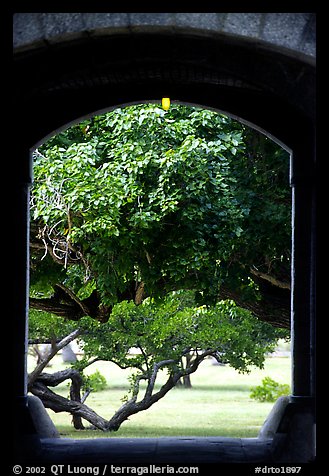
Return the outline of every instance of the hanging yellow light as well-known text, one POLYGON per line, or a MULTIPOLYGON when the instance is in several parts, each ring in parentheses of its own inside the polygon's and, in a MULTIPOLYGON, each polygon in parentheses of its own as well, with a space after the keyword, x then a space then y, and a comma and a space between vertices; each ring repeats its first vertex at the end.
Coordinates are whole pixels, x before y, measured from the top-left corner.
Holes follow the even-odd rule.
POLYGON ((170 98, 166 97, 162 98, 162 108, 166 111, 168 111, 170 107, 170 98))

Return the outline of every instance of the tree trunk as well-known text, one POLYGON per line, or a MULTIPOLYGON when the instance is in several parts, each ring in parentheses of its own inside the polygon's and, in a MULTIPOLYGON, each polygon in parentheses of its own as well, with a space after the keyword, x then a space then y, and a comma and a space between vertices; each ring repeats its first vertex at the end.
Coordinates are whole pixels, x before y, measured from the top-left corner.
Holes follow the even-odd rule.
POLYGON ((155 383, 158 371, 162 368, 172 364, 177 364, 177 361, 170 359, 159 362, 155 364, 151 375, 141 375, 136 380, 132 398, 118 409, 110 420, 108 421, 100 416, 85 404, 81 403, 80 392, 82 380, 79 371, 72 369, 68 369, 51 374, 43 373, 38 376, 33 382, 30 387, 30 392, 39 397, 46 408, 50 408, 55 412, 67 412, 73 415, 73 421, 76 429, 84 429, 81 418, 85 419, 95 427, 103 431, 117 431, 123 422, 136 413, 146 410, 166 395, 177 383, 182 378, 196 371, 199 365, 207 356, 216 354, 214 350, 208 350, 188 360, 188 366, 169 376, 165 384, 155 393, 153 393, 155 383), (72 379, 72 388, 70 392, 71 399, 65 398, 54 393, 48 386, 55 386, 68 379, 72 379), (137 403, 139 389, 139 382, 146 379, 148 383, 143 399, 137 403))
MULTIPOLYGON (((191 377, 190 379, 190 374, 188 374, 183 376, 183 384, 185 389, 189 389, 192 388, 191 377)), ((185 357, 186 361, 186 365, 185 367, 187 370, 190 366, 192 358, 191 354, 187 354, 185 357)))
POLYGON ((40 398, 46 408, 49 408, 55 412, 64 412, 71 413, 73 417, 73 424, 76 429, 84 429, 82 418, 86 420, 94 426, 104 431, 107 431, 107 420, 101 417, 89 407, 81 402, 80 389, 81 389, 82 379, 80 373, 73 369, 67 369, 53 374, 42 373, 34 382, 30 388, 30 392, 40 398), (55 386, 70 378, 72 382, 70 393, 70 399, 68 399, 58 395, 48 388, 48 386, 55 386))
POLYGON ((191 382, 190 375, 185 375, 187 376, 183 376, 183 385, 185 389, 189 389, 192 388, 192 384, 191 382))
MULTIPOLYGON (((176 387, 179 388, 183 388, 188 389, 192 388, 191 377, 190 379, 190 374, 186 374, 188 375, 183 375, 183 377, 177 381, 176 387)), ((187 369, 189 367, 192 358, 190 354, 188 354, 184 357, 186 358, 186 363, 184 366, 184 359, 183 357, 181 361, 183 368, 187 369)))
POLYGON ((148 384, 143 399, 137 403, 137 399, 139 388, 139 382, 136 382, 133 397, 118 410, 108 423, 108 431, 117 431, 123 422, 129 418, 129 416, 148 409, 155 403, 165 396, 177 383, 182 377, 187 376, 196 371, 200 363, 209 355, 215 354, 215 350, 207 350, 193 359, 189 353, 185 353, 190 356, 186 368, 170 375, 164 385, 157 392, 153 394, 154 385, 158 371, 163 367, 176 362, 172 360, 163 361, 154 365, 153 371, 151 377, 148 378, 148 384))
MULTIPOLYGON (((81 403, 81 388, 83 383, 81 375, 79 372, 74 371, 74 375, 72 372, 71 376, 70 397, 71 401, 81 403)), ((82 430, 84 429, 84 425, 83 425, 81 416, 79 415, 72 414, 72 422, 75 429, 82 430)))

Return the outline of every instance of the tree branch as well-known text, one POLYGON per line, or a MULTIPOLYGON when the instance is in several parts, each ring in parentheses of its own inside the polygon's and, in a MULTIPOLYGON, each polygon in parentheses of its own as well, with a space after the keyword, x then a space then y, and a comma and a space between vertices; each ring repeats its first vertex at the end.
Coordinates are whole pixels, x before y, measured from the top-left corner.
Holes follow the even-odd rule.
POLYGON ((280 295, 262 292, 260 301, 251 301, 243 299, 240 293, 233 290, 223 285, 221 285, 218 298, 223 300, 230 299, 234 301, 239 306, 252 312, 260 320, 271 324, 276 327, 285 328, 290 329, 290 293, 285 289, 279 288, 280 292, 280 295))
POLYGON ((62 291, 68 295, 70 299, 76 303, 81 309, 84 315, 89 315, 90 311, 89 309, 71 290, 62 284, 61 283, 57 283, 56 286, 61 289, 62 289, 62 291))
POLYGON ((274 286, 284 289, 286 289, 290 290, 291 288, 290 282, 287 282, 281 281, 270 275, 259 271, 252 267, 251 269, 250 267, 250 272, 254 275, 269 282, 270 283, 274 286))
POLYGON ((59 343, 54 345, 51 351, 44 360, 41 361, 36 367, 28 376, 28 388, 30 389, 34 382, 39 377, 41 373, 48 364, 52 359, 60 350, 71 342, 84 332, 82 329, 76 329, 71 333, 67 336, 62 339, 59 343))
POLYGON ((108 424, 107 420, 99 416, 99 415, 86 405, 80 402, 67 399, 53 392, 41 381, 36 381, 30 389, 31 393, 39 397, 46 408, 50 408, 55 412, 68 412, 76 416, 83 418, 88 421, 97 428, 106 432, 108 424))

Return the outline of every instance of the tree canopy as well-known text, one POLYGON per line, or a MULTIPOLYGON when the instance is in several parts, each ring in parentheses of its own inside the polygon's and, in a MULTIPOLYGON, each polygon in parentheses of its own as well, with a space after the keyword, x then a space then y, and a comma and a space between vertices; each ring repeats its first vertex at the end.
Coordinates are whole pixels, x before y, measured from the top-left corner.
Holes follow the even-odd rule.
POLYGON ((238 305, 251 310, 255 316, 276 326, 289 327, 290 303, 290 194, 288 183, 288 154, 266 137, 219 113, 184 105, 173 105, 168 112, 153 104, 143 104, 114 110, 84 121, 51 138, 34 153, 34 183, 31 195, 31 307, 76 320, 87 315, 102 322, 107 322, 115 304, 127 300, 140 304, 148 295, 158 300, 173 290, 193 289, 199 304, 214 304, 224 298, 233 299, 238 305))

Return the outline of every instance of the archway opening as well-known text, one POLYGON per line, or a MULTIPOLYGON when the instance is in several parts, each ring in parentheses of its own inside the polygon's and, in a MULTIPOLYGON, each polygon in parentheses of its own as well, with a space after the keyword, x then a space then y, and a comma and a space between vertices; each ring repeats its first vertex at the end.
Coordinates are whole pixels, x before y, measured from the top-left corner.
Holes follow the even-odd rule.
MULTIPOLYGON (((137 310, 121 310, 108 329, 101 325, 95 332, 94 343, 88 345, 88 335, 93 332, 91 323, 85 324, 84 335, 80 335, 90 361, 103 360, 101 348, 107 347, 105 354, 109 361, 127 369, 127 352, 131 363, 134 358, 132 350, 139 351, 135 369, 145 375, 147 370, 165 360, 172 360, 166 370, 171 370, 174 362, 172 351, 182 345, 180 358, 189 355, 192 365, 204 351, 227 370, 230 363, 237 372, 260 366, 265 354, 280 335, 271 326, 290 328, 290 217, 289 154, 265 136, 217 111, 176 103, 167 113, 157 105, 149 103, 131 107, 117 108, 103 115, 95 115, 53 137, 35 151, 35 185, 32 190, 31 255, 33 293, 30 300, 31 308, 52 313, 71 322, 64 336, 61 326, 49 324, 46 316, 33 315, 34 343, 41 343, 41 334, 50 345, 50 356, 62 348, 61 341, 70 334, 75 337, 83 317, 90 316, 96 321, 108 321, 116 302, 131 300, 140 305, 144 299, 162 299, 172 291, 194 293, 184 297, 185 305, 186 330, 194 336, 189 345, 184 334, 176 340, 183 327, 172 327, 169 338, 164 328, 159 327, 152 340, 142 343, 143 335, 153 333, 161 320, 172 319, 169 310, 174 304, 173 297, 164 309, 147 307, 139 314, 145 326, 131 327, 131 320, 137 320, 137 310), (240 340, 232 346, 231 329, 217 317, 225 313, 231 317, 240 340), (209 319, 209 329, 203 328, 197 344, 195 340, 198 313, 209 319), (257 314, 261 321, 273 323, 268 327, 253 325, 251 320, 244 322, 245 312, 257 314), (103 339, 94 347, 100 332, 117 333, 107 341, 103 339), (225 312, 219 308, 208 313, 207 307, 219 301, 226 305, 225 312), (150 329, 145 324, 153 312, 161 315, 160 321, 153 320, 150 329), (252 348, 246 338, 247 333, 263 344, 252 348), (126 342, 127 332, 137 332, 132 341, 126 342), (216 335, 216 321, 226 336, 216 335), (154 343, 160 334, 163 339, 162 347, 154 343), (100 271, 99 256, 108 271, 100 271), (236 308, 230 304, 234 299, 240 305, 236 308), (208 332, 208 342, 202 333, 208 332), (142 369, 141 356, 146 367, 142 369)), ((56 412, 72 409, 74 404, 55 397, 46 385, 55 386, 67 377, 77 386, 77 369, 81 371, 86 362, 70 373, 66 369, 52 378, 46 374, 42 357, 30 376, 29 389, 56 412)), ((244 423, 244 428, 224 430, 224 436, 256 437, 266 415, 263 410, 257 422, 244 423)), ((221 426, 204 425, 204 416, 198 431, 187 412, 190 428, 178 429, 180 436, 193 433, 223 436, 221 426)), ((83 403, 74 413, 75 427, 82 429, 81 415, 85 409, 83 403)), ((209 379, 221 370, 209 366, 209 360, 203 366, 209 379)), ((251 409, 247 383, 242 383, 246 405, 251 409)), ((81 404, 81 394, 71 394, 70 400, 76 399, 76 408, 81 404)), ((96 426, 106 424, 94 416, 88 421, 96 426)), ((237 374, 226 374, 219 379, 235 378, 237 374)), ((227 422, 237 410, 238 406, 225 417, 227 422)), ((221 414, 220 406, 211 412, 221 414)), ((214 420, 214 414, 209 413, 208 420, 214 420)), ((182 310, 182 299, 177 308, 182 310)))

